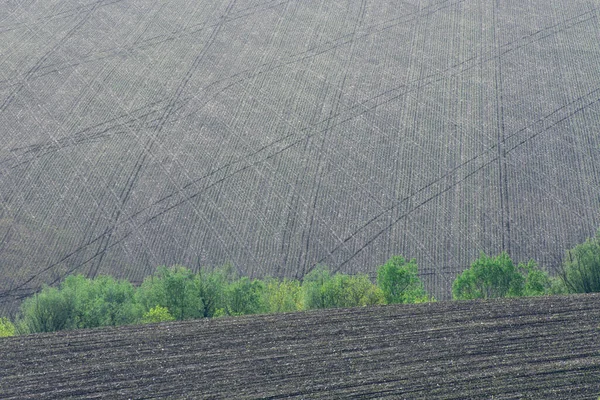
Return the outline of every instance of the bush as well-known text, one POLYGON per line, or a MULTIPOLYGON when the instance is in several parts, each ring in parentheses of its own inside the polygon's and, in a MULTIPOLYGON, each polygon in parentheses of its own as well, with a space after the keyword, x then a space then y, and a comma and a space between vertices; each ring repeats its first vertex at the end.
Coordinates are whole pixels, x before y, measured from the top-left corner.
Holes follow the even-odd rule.
POLYGON ((422 282, 418 276, 418 266, 413 258, 409 263, 401 256, 394 256, 388 260, 385 264, 379 267, 377 273, 377 285, 382 291, 386 304, 407 303, 416 303, 429 301, 429 297, 425 290, 422 282))
POLYGON ((186 268, 179 266, 175 266, 170 268, 162 267, 158 268, 156 274, 146 279, 138 289, 136 293, 136 299, 145 313, 158 306, 168 309, 169 313, 177 320, 182 320, 202 317, 204 313, 204 305, 200 296, 200 291, 198 287, 198 280, 191 271, 186 268))
POLYGON ((457 277, 452 286, 453 298, 458 300, 473 299, 479 299, 524 296, 544 295, 550 290, 552 283, 546 272, 541 270, 534 261, 530 261, 526 264, 521 263, 517 267, 505 251, 496 257, 490 257, 482 253, 480 257, 472 263, 471 267, 457 277))
POLYGON ((282 282, 275 279, 266 279, 264 283, 265 287, 264 294, 265 298, 264 300, 266 312, 271 313, 280 313, 296 311, 303 308, 302 293, 302 287, 299 281, 284 279, 282 282))
POLYGON ((108 276, 100 276, 94 279, 89 279, 81 275, 67 277, 60 287, 60 291, 64 297, 69 299, 73 306, 72 322, 73 328, 92 328, 106 326, 116 326, 135 323, 140 316, 134 300, 135 289, 131 283, 125 280, 118 280, 108 276))
POLYGON ((574 293, 585 293, 600 292, 600 229, 594 238, 589 238, 584 242, 567 251, 566 258, 560 275, 568 291, 574 293))
POLYGON ((143 316, 141 322, 144 323, 155 323, 173 321, 176 319, 169 313, 169 310, 165 307, 157 306, 152 308, 147 312, 143 316))
POLYGON ((342 307, 352 307, 379 304, 384 304, 384 295, 379 288, 372 284, 367 275, 349 275, 338 273, 332 275, 326 267, 318 267, 305 276, 302 285, 304 300, 304 308, 309 309, 318 309, 342 307))
POLYGON ((75 319, 75 303, 73 298, 65 295, 56 288, 52 288, 46 286, 38 293, 24 300, 20 307, 19 316, 17 327, 20 333, 51 332, 76 328, 75 319))
POLYGON ((12 323, 8 318, 3 317, 1 318, 0 319, 0 337, 7 337, 14 336, 15 334, 15 327, 12 323))
POLYGON ((228 285, 234 277, 233 269, 229 264, 223 267, 210 271, 202 269, 196 274, 195 281, 195 287, 202 302, 201 311, 202 317, 208 318, 212 317, 225 315, 225 292, 228 285))
POLYGON ((62 330, 108 326, 115 326, 135 323, 139 318, 139 311, 134 302, 135 288, 127 281, 118 281, 111 277, 101 276, 92 280, 80 275, 73 275, 67 277, 59 288, 44 287, 41 292, 27 299, 22 303, 19 314, 18 327, 23 333, 44 332, 50 332, 62 330))
POLYGON ((264 283, 259 280, 255 280, 251 281, 248 277, 243 277, 229 284, 226 289, 226 305, 225 309, 228 315, 244 315, 261 313, 265 311, 264 301, 264 283))

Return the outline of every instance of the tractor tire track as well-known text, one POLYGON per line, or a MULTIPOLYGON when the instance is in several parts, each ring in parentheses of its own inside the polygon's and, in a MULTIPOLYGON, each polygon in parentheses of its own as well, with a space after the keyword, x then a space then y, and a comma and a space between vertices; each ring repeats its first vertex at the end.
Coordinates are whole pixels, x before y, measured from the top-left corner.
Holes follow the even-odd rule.
MULTIPOLYGON (((504 110, 503 93, 502 62, 501 53, 497 50, 499 56, 495 59, 496 63, 495 74, 496 109, 497 119, 496 123, 497 135, 498 185, 502 226, 501 239, 502 250, 511 254, 510 211, 507 162, 506 153, 504 146, 505 138, 504 110)), ((496 0, 493 6, 493 38, 496 49, 500 49, 499 40, 498 24, 499 0, 496 0)))
MULTIPOLYGON (((449 76, 453 76, 465 72, 482 64, 494 60, 498 57, 555 34, 589 21, 595 19, 595 8, 561 22, 537 31, 518 40, 526 42, 515 47, 511 47, 516 41, 505 43, 502 48, 508 47, 496 56, 476 56, 431 75, 419 78, 419 80, 407 83, 380 93, 349 108, 344 109, 343 112, 352 111, 358 108, 365 108, 364 112, 368 112, 372 108, 366 108, 367 104, 381 97, 384 97, 383 103, 376 103, 374 107, 381 105, 394 100, 406 94, 406 92, 402 92, 397 96, 389 98, 385 98, 388 95, 407 87, 411 85, 418 85, 421 87, 422 81, 426 81, 424 87, 438 82, 447 77, 446 74, 463 66, 467 66, 449 76), (536 40, 528 41, 527 39, 533 38, 541 34, 536 40), (430 78, 441 77, 441 78, 432 82, 430 78), (581 17, 588 17, 582 20, 581 17), (560 29, 553 31, 556 28, 560 29)), ((222 79, 211 83, 202 90, 205 90, 222 82, 226 82, 232 78, 242 76, 241 78, 230 83, 221 89, 217 90, 213 96, 203 103, 204 105, 224 91, 247 79, 254 77, 260 74, 270 72, 276 69, 291 65, 307 58, 303 58, 299 60, 293 60, 274 66, 270 63, 264 63, 255 70, 245 70, 228 78, 222 79), (244 76, 251 71, 250 75, 244 76)), ((337 48, 339 46, 334 46, 310 55, 309 57, 314 57, 337 48)), ((184 107, 194 97, 189 97, 184 99, 175 111, 177 111, 184 107)), ((318 124, 329 123, 328 120, 324 120, 312 126, 317 126, 318 124)), ((330 117, 335 118, 339 117, 342 113, 339 113, 330 117)), ((339 45, 349 44, 352 41, 348 40, 339 45)), ((277 144, 280 140, 272 142, 271 145, 277 144)), ((339 123, 344 123, 350 120, 346 119, 339 123)), ((204 107, 202 106, 194 112, 197 112, 204 107)), ((286 139, 294 134, 291 134, 282 139, 286 139)), ((156 103, 152 103, 146 106, 152 106, 156 103)), ((186 114, 184 118, 191 114, 186 114)), ((364 35, 358 37, 361 39, 364 35)), ((122 117, 128 117, 127 114, 122 117)), ((159 117, 156 121, 160 121, 159 117)))
POLYGON ((33 25, 34 27, 41 23, 60 18, 68 18, 78 14, 82 11, 96 7, 98 3, 102 3, 100 6, 102 7, 125 1, 126 0, 94 0, 93 2, 72 8, 52 14, 45 15, 34 19, 31 22, 32 26, 25 22, 4 26, 0 26, 0 33, 22 28, 31 29, 33 25))
MULTIPOLYGON (((330 135, 332 127, 329 122, 320 136, 321 142, 318 151, 316 169, 311 187, 313 191, 312 197, 307 219, 309 223, 304 225, 301 241, 304 250, 300 252, 297 266, 302 271, 304 275, 309 272, 310 262, 310 247, 314 226, 315 214, 318 212, 317 205, 319 198, 322 181, 327 168, 324 164, 324 158, 326 151, 327 140, 330 135)), ((355 46, 356 41, 353 39, 348 51, 349 55, 342 68, 343 72, 343 78, 337 90, 337 97, 335 98, 333 107, 331 109, 328 121, 332 122, 332 115, 338 114, 342 103, 342 96, 345 92, 345 88, 349 69, 354 60, 356 47, 355 46)), ((362 0, 359 7, 358 16, 355 24, 353 28, 352 36, 355 36, 364 23, 366 10, 366 0, 362 0)))
MULTIPOLYGON (((507 155, 522 145, 534 139, 546 131, 599 102, 600 98, 600 87, 567 104, 560 107, 529 125, 507 136, 504 143, 507 155), (538 125, 544 125, 540 130, 519 140, 519 135, 538 125), (569 107, 582 102, 586 103, 562 116, 558 115, 563 111, 569 111, 569 107), (513 138, 517 140, 513 145, 507 145, 507 142, 513 138), (557 117, 559 119, 548 125, 547 120, 557 117), (592 100, 585 102, 587 98, 592 98, 592 100)), ((408 197, 401 199, 377 214, 364 224, 359 227, 325 255, 315 265, 323 262, 330 257, 368 226, 386 213, 399 207, 405 202, 424 192, 480 158, 497 151, 497 143, 486 150, 463 162, 447 173, 423 186, 408 197)), ((455 182, 453 186, 449 186, 411 208, 381 230, 368 242, 371 243, 399 221, 468 178, 492 163, 497 162, 496 158, 487 160, 464 178, 455 182)), ((43 269, 37 274, 31 277, 18 286, 8 291, 0 292, 0 298, 8 296, 12 292, 23 288, 41 274, 49 270, 105 237, 105 233, 71 251, 56 262, 43 269)), ((294 145, 294 143, 279 150, 252 164, 248 164, 217 180, 204 188, 208 189, 221 183, 232 176, 250 168, 256 163, 263 162, 274 157, 279 153, 294 145)), ((182 199, 153 217, 145 220, 138 227, 144 225, 157 217, 200 195, 199 191, 182 199)), ((212 172, 197 179, 184 186, 185 190, 200 181, 208 178, 239 161, 225 165, 212 172)), ((341 265, 346 264, 367 246, 363 246, 357 251, 341 265)), ((156 203, 162 202, 181 192, 175 192, 160 199, 156 203)), ((143 211, 138 211, 126 220, 130 221, 133 216, 140 215, 143 211)), ((118 225, 116 223, 107 234, 112 234, 118 225)))
POLYGON ((114 230, 119 223, 122 212, 129 199, 130 195, 138 180, 147 158, 157 141, 159 136, 165 125, 165 123, 171 115, 176 105, 187 86, 190 79, 204 58, 206 54, 216 39, 225 23, 227 17, 237 0, 231 0, 226 8, 224 13, 220 18, 220 23, 216 25, 199 54, 196 57, 184 76, 182 80, 164 111, 155 130, 150 136, 143 147, 137 159, 132 172, 129 177, 119 196, 121 204, 116 208, 113 217, 112 227, 109 232, 101 237, 105 238, 101 245, 100 254, 90 276, 94 277, 103 261, 107 249, 110 244, 114 230))
MULTIPOLYGON (((23 79, 19 81, 16 87, 2 103, 0 106, 0 112, 4 112, 13 101, 28 83, 34 78, 36 73, 50 57, 70 39, 81 27, 87 23, 98 8, 105 5, 106 1, 98 0, 80 20, 56 43, 28 70, 23 79)), ((112 0, 110 4, 120 1, 125 1, 123 0, 112 0)))
MULTIPOLYGON (((235 165, 235 163, 228 163, 227 165, 229 166, 230 165, 235 165)), ((225 175, 229 175, 226 170, 225 175)), ((510 150, 507 150, 508 153, 511 149, 508 149, 510 150)), ((555 31, 553 34, 556 33, 555 31)), ((541 133, 540 131, 539 133, 541 133)), ((502 141, 501 143, 503 143, 502 141)), ((329 125, 329 122, 328 123, 329 125)))
MULTIPOLYGON (((489 149, 462 163, 448 173, 443 175, 419 189, 416 193, 399 200, 385 210, 379 213, 357 229, 329 252, 329 254, 320 259, 315 265, 322 263, 340 249, 344 244, 352 239, 371 224, 390 211, 399 207, 407 201, 419 194, 427 191, 436 184, 447 180, 447 178, 485 155, 493 156, 457 180, 431 195, 416 205, 411 207, 392 222, 374 234, 370 239, 348 258, 341 263, 340 267, 346 264, 372 243, 380 236, 401 220, 460 184, 487 167, 498 162, 499 156, 497 150, 498 145, 494 144, 489 149)), ((505 155, 513 151, 551 129, 567 121, 574 116, 597 104, 600 104, 600 87, 558 109, 516 133, 509 135, 501 144, 506 148, 505 155), (536 132, 510 146, 506 142, 520 133, 545 122, 557 112, 582 101, 586 97, 593 97, 582 105, 567 113, 551 123, 544 126, 536 132)))
MULTIPOLYGON (((493 144, 485 151, 480 153, 458 165, 454 169, 416 190, 407 197, 400 200, 376 215, 360 227, 329 252, 329 254, 320 259, 315 265, 322 263, 352 239, 360 232, 383 215, 397 208, 405 202, 409 201, 440 182, 449 178, 459 171, 475 161, 493 152, 497 152, 497 144, 493 144)), ((586 97, 597 95, 600 91, 600 87, 568 104, 562 106, 531 124, 508 136, 503 143, 506 147, 506 142, 537 125, 544 123, 556 114, 578 102, 584 101, 586 97)), ((274 157, 297 143, 297 141, 255 162, 247 164, 220 178, 204 188, 206 190, 252 167, 258 163, 263 162, 274 157)), ((410 208, 408 213, 403 213, 391 223, 375 235, 378 237, 405 217, 441 195, 462 182, 465 178, 458 181, 422 202, 410 208)), ((596 103, 598 99, 594 100, 562 118, 557 122, 531 135, 512 146, 507 146, 507 153, 526 143, 552 127, 567 120, 573 115, 596 103)), ((202 192, 196 192, 183 198, 154 216, 142 222, 140 226, 144 225, 167 212, 199 196, 202 192)), ((239 164, 239 161, 222 166, 184 186, 182 190, 188 188, 200 181, 206 179, 235 164, 239 164)), ((468 178, 498 159, 484 161, 482 166, 477 167, 475 171, 468 174, 468 178)), ((162 202, 180 192, 175 192, 157 201, 162 202)), ((366 247, 362 246, 351 258, 355 256, 366 247)), ((143 212, 139 211, 128 219, 143 212)), ((97 241, 100 237, 89 243, 92 244, 97 241)), ((347 259, 342 266, 351 260, 347 259)), ((377 239, 373 238, 369 243, 377 239)))

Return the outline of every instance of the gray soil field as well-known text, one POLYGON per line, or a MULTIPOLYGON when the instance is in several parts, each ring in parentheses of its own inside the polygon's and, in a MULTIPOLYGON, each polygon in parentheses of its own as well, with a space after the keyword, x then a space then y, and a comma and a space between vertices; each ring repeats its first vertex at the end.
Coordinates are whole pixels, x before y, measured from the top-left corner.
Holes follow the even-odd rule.
POLYGON ((394 254, 417 259, 427 289, 439 299, 448 298, 451 281, 482 251, 494 254, 506 249, 519 262, 533 257, 551 271, 559 265, 565 250, 593 234, 600 224, 600 33, 598 0, 212 0, 3 0, 0 13, 0 311, 12 309, 17 300, 72 273, 109 274, 138 281, 162 264, 180 263, 193 269, 232 262, 244 275, 301 277, 320 262, 345 273, 370 272, 394 254))
POLYGON ((1 399, 131 398, 209 398, 238 399, 318 398, 469 399, 597 399, 600 394, 600 294, 488 301, 448 302, 412 305, 327 310, 314 312, 229 318, 107 329, 74 331, 0 339, 0 358, 3 362, 0 378, 1 399))

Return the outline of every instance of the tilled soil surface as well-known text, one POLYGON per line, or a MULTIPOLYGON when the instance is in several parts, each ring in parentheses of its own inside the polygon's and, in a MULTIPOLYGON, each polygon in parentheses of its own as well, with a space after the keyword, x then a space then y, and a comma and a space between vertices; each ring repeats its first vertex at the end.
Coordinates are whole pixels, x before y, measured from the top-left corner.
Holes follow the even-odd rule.
POLYGON ((449 302, 414 305, 329 310, 325 311, 206 320, 95 330, 86 330, 0 339, 0 399, 81 398, 398 398, 456 399, 461 398, 482 398, 597 399, 600 393, 600 294, 491 301, 449 302))
POLYGON ((0 315, 12 314, 24 298, 73 274, 108 275, 140 283, 160 265, 180 264, 193 269, 233 264, 242 276, 301 278, 319 264, 344 273, 372 273, 390 257, 399 254, 416 259, 427 291, 442 301, 451 298, 451 282, 483 252, 490 255, 506 250, 517 263, 533 259, 550 271, 560 267, 565 251, 595 234, 600 224, 600 31, 600 0, 1 0, 0 9, 0 315))

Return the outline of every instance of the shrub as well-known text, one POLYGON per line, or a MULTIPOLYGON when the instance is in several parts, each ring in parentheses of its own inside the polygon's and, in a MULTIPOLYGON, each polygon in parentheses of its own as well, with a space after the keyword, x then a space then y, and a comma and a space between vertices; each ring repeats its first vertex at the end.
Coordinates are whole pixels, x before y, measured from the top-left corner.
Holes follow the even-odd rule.
POLYGON ((226 289, 226 305, 225 309, 228 315, 244 315, 261 313, 265 311, 264 301, 264 283, 259 280, 255 280, 251 281, 248 277, 243 277, 229 284, 226 289))
POLYGON ((318 267, 305 276, 302 285, 304 300, 304 307, 307 309, 317 309, 341 307, 352 307, 379 304, 384 304, 384 298, 383 294, 379 288, 372 284, 367 275, 350 275, 339 273, 332 275, 326 267, 318 267))
POLYGON ((521 263, 516 267, 506 251, 495 257, 490 257, 482 253, 480 257, 472 263, 471 267, 457 277, 452 286, 453 298, 461 300, 467 299, 512 297, 517 296, 529 296, 546 294, 551 289, 552 283, 546 272, 541 270, 533 260, 525 264, 521 263))
POLYGON ((38 293, 24 300, 20 308, 17 329, 22 333, 51 332, 76 328, 75 320, 74 316, 75 312, 75 302, 73 298, 65 295, 56 288, 52 288, 46 286, 38 293))
POLYGON ((0 337, 7 337, 14 336, 15 334, 15 327, 11 321, 8 318, 2 317, 0 319, 0 337))
POLYGON ((302 309, 303 305, 302 296, 302 287, 299 281, 284 279, 282 282, 275 279, 266 279, 264 283, 265 285, 264 295, 265 297, 264 301, 267 313, 279 313, 296 311, 302 309))
POLYGON ((589 238, 584 242, 567 251, 566 258, 560 275, 569 292, 576 293, 583 293, 600 292, 600 229, 594 238, 589 238))
POLYGON ((142 316, 142 323, 155 323, 173 321, 176 319, 169 313, 169 310, 165 307, 157 306, 152 308, 142 316))
POLYGON ((141 306, 144 312, 148 312, 153 308, 160 306, 168 309, 170 314, 177 320, 182 320, 202 317, 204 308, 198 287, 198 281, 192 272, 186 268, 179 266, 175 266, 170 268, 162 267, 158 268, 156 274, 146 279, 138 289, 136 293, 136 300, 141 306))
POLYGON ((386 304, 405 303, 416 303, 428 301, 429 297, 425 290, 422 282, 418 276, 418 266, 413 258, 409 263, 401 256, 394 256, 388 260, 385 264, 379 267, 377 273, 377 285, 382 291, 386 304))

